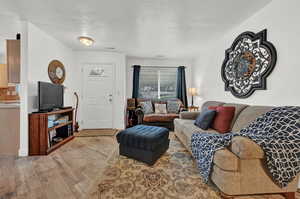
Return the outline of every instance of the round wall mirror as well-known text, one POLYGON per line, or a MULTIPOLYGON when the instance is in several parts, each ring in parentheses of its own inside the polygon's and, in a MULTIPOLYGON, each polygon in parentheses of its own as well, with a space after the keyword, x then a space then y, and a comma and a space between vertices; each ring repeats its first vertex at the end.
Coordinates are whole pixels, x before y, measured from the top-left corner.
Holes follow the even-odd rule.
POLYGON ((64 66, 61 62, 57 60, 52 60, 54 61, 51 61, 48 67, 48 75, 51 81, 55 84, 62 84, 64 82, 66 74, 64 66))

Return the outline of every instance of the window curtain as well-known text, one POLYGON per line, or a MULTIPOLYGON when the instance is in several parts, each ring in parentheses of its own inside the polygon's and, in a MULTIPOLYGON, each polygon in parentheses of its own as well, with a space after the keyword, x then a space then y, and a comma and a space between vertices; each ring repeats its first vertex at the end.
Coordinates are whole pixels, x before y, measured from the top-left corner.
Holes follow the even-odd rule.
POLYGON ((179 66, 177 72, 177 88, 176 95, 177 93, 177 98, 181 100, 184 106, 187 108, 188 104, 187 97, 186 85, 185 72, 185 67, 183 66, 179 66))
POLYGON ((132 98, 138 98, 139 94, 139 84, 140 70, 141 66, 139 65, 134 65, 133 68, 133 85, 132 94, 132 98))

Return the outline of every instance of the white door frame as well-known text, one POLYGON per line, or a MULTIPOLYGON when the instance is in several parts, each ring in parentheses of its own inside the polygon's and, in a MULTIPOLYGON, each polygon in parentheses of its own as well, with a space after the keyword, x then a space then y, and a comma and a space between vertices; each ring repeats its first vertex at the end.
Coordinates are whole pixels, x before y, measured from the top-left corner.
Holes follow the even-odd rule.
POLYGON ((84 86, 84 70, 85 66, 90 65, 111 65, 113 68, 113 73, 112 84, 113 89, 112 93, 113 97, 112 106, 112 128, 115 128, 115 115, 116 89, 115 85, 116 75, 116 64, 112 62, 84 62, 86 63, 81 63, 80 71, 81 73, 81 93, 80 102, 81 100, 80 107, 82 108, 79 108, 82 116, 80 120, 81 129, 85 129, 84 114, 83 107, 84 109, 84 98, 83 94, 84 86))

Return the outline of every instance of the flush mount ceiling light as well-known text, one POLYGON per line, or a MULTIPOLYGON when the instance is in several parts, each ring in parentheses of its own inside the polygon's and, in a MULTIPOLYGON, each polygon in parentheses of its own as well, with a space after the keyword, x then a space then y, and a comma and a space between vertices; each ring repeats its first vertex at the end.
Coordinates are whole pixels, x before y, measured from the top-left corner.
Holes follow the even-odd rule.
POLYGON ((113 47, 104 47, 104 49, 109 50, 115 50, 117 48, 113 47))
POLYGON ((89 37, 82 36, 78 38, 81 43, 86 46, 91 46, 94 42, 94 40, 93 39, 89 37))

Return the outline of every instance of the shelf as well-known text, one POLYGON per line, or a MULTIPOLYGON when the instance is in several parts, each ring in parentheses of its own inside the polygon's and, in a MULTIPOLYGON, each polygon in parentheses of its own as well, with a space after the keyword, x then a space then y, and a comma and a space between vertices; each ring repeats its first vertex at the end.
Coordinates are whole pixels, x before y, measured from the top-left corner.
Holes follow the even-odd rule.
POLYGON ((73 121, 68 121, 70 122, 60 124, 50 128, 48 128, 48 132, 54 130, 58 128, 60 128, 67 125, 73 124, 73 121))
POLYGON ((44 114, 48 115, 51 115, 60 114, 73 111, 75 109, 71 108, 69 109, 65 109, 54 111, 48 112, 44 114))
POLYGON ((46 155, 68 142, 74 138, 73 133, 73 121, 74 108, 67 108, 69 109, 64 109, 56 111, 48 112, 44 113, 38 112, 29 114, 29 155, 46 155), (56 119, 67 115, 70 121, 65 122, 52 127, 48 129, 48 122, 51 115, 57 115, 56 119), (53 145, 49 148, 49 135, 51 130, 55 130, 61 135, 57 135, 63 137, 69 135, 71 135, 65 138, 61 141, 57 143, 52 143, 53 145), (69 125, 72 128, 68 128, 69 125))
POLYGON ((66 143, 73 139, 75 137, 72 135, 68 137, 59 142, 47 149, 47 154, 48 154, 55 150, 66 143))

